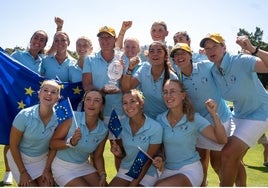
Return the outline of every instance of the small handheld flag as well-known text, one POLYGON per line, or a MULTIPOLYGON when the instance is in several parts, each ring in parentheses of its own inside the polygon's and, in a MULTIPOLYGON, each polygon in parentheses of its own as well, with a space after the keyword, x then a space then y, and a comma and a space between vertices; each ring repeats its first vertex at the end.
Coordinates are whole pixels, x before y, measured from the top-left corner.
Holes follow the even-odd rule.
POLYGON ((73 116, 72 108, 68 97, 67 99, 63 99, 58 102, 58 103, 55 107, 58 123, 59 124, 60 124, 66 120, 72 118, 73 116))
POLYGON ((126 174, 127 175, 135 179, 137 179, 139 176, 142 170, 142 168, 145 164, 149 158, 146 154, 143 153, 146 153, 140 150, 139 151, 133 163, 133 164, 130 169, 126 174))
POLYGON ((116 138, 118 137, 122 130, 122 126, 119 119, 118 120, 118 116, 115 110, 113 109, 111 114, 108 126, 109 130, 113 133, 116 138))

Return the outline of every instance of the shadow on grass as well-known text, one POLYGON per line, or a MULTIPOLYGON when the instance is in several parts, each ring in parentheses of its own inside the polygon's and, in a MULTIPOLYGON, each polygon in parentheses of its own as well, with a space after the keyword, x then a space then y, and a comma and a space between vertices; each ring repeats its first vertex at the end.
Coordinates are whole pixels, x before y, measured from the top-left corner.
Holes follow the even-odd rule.
POLYGON ((17 185, 13 183, 14 184, 9 185, 5 185, 2 180, 1 182, 0 180, 0 187, 15 187, 17 185))
POLYGON ((264 166, 253 166, 245 164, 244 163, 245 167, 246 167, 250 169, 259 170, 257 171, 266 172, 267 174, 268 170, 268 167, 264 166))

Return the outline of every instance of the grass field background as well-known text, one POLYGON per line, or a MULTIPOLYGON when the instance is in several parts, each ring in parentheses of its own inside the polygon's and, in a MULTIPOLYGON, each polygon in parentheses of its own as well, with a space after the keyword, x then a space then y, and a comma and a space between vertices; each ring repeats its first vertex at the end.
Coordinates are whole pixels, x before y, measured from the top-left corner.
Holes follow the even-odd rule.
MULTIPOLYGON (((249 149, 245 157, 244 156, 244 161, 247 173, 247 186, 254 187, 267 187, 268 185, 268 167, 263 166, 263 146, 259 144, 258 144, 253 147, 254 148, 249 149)), ((105 159, 107 175, 108 175, 107 178, 108 182, 115 176, 116 172, 114 166, 113 157, 110 151, 110 144, 107 142, 104 155, 105 159)), ((219 186, 219 182, 217 177, 211 168, 209 168, 208 177, 208 186, 211 187, 215 187, 219 186)), ((1 144, 0 149, 0 179, 0 186, 4 186, 2 180, 3 182, 4 173, 5 167, 4 169, 3 152, 3 147, 1 144)), ((14 184, 9 187, 14 186, 12 187, 17 186, 14 181, 14 184)))

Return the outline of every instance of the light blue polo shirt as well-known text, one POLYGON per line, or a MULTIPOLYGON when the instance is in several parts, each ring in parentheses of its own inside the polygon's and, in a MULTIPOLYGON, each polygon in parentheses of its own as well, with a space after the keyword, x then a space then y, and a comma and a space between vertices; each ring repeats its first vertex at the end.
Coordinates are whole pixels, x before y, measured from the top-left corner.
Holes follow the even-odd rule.
MULTIPOLYGON (((87 127, 86 125, 85 112, 74 112, 74 114, 76 118, 77 124, 81 131, 82 136, 78 143, 75 147, 66 149, 58 150, 56 156, 62 160, 67 161, 73 163, 80 164, 86 162, 88 159, 90 154, 95 151, 98 146, 105 138, 108 132, 108 130, 104 123, 99 119, 97 127, 94 130, 90 131, 87 127)), ((74 119, 72 119, 72 124, 70 128, 66 137, 66 139, 72 136, 73 136, 76 127, 74 119)))
POLYGON ((38 105, 34 105, 34 106, 23 109, 18 113, 13 121, 13 126, 15 127, 23 133, 19 146, 20 151, 25 154, 31 157, 36 157, 48 152, 49 150, 49 143, 54 131, 58 124, 56 114, 55 116, 55 112, 52 117, 46 126, 43 123, 40 118, 39 111, 39 103, 38 105))
MULTIPOLYGON (((145 114, 154 119, 160 114, 167 110, 167 108, 164 102, 162 95, 162 91, 164 79, 164 71, 158 80, 154 81, 153 77, 151 73, 151 65, 147 63, 145 63, 134 73, 133 77, 135 77, 139 82, 139 89, 142 91, 145 98, 144 111, 145 114)), ((175 73, 171 72, 170 73, 170 79, 178 79, 177 75, 175 73)))
POLYGON ((82 73, 83 69, 82 71, 81 67, 79 67, 77 63, 75 64, 70 65, 69 70, 69 81, 74 83, 75 82, 81 82, 82 80, 82 73))
MULTIPOLYGON (((108 68, 110 62, 106 62, 101 55, 101 51, 97 53, 92 55, 86 56, 83 68, 83 73, 91 73, 92 77, 92 84, 97 88, 101 90, 103 87, 109 83, 109 78, 107 74, 108 68)), ((124 113, 122 107, 122 93, 118 93, 114 94, 106 94, 105 97, 106 101, 104 109, 104 116, 110 116, 113 109, 115 109, 117 114, 117 115, 121 116, 125 114, 124 113)), ((120 89, 119 83, 118 81, 117 85, 120 89)))
POLYGON ((179 67, 175 64, 176 68, 175 69, 177 73, 179 78, 183 83, 187 91, 187 93, 189 97, 195 108, 196 112, 200 113, 200 115, 204 117, 212 124, 214 124, 214 122, 211 116, 206 107, 205 102, 210 98, 214 100, 217 104, 218 105, 217 110, 217 114, 218 112, 221 122, 225 122, 229 120, 231 115, 231 112, 225 101, 221 96, 220 93, 217 88, 213 78, 210 70, 213 65, 213 63, 208 61, 202 61, 200 62, 191 64, 193 65, 192 73, 189 77, 181 73, 179 67))
POLYGON ((197 138, 199 135, 210 123, 198 113, 195 113, 194 120, 195 121, 191 122, 187 121, 185 114, 180 121, 173 127, 171 127, 167 119, 168 110, 157 117, 157 121, 162 125, 163 129, 163 144, 164 146, 166 159, 165 164, 165 168, 173 170, 177 170, 184 166, 195 162, 200 159, 199 154, 196 150, 196 146, 197 138))
POLYGON ((51 79, 58 79, 58 77, 61 82, 69 82, 69 69, 70 65, 74 64, 74 61, 68 58, 65 59, 63 63, 59 64, 55 57, 56 56, 47 56, 47 57, 43 59, 43 62, 41 68, 41 75, 44 75, 46 78, 51 79))
MULTIPOLYGON (((120 166, 120 168, 126 169, 130 169, 139 151, 140 150, 136 147, 139 146, 144 151, 148 151, 150 144, 161 144, 162 142, 162 128, 160 124, 156 121, 146 116, 146 118, 144 124, 138 131, 134 136, 132 133, 131 128, 129 122, 129 118, 125 118, 121 121, 122 127, 123 128, 121 134, 118 136, 122 138, 123 146, 125 149, 126 155, 122 160, 120 166)), ((146 174, 153 176, 157 174, 156 168, 152 165, 151 165, 146 174)))
POLYGON ((38 58, 36 59, 30 54, 28 50, 20 51, 22 50, 17 50, 11 54, 11 57, 15 58, 17 60, 22 64, 28 68, 29 69, 33 71, 38 74, 40 74, 41 69, 42 57, 41 55, 38 55, 38 58))
POLYGON ((241 119, 261 120, 264 121, 268 116, 268 96, 267 92, 260 81, 254 69, 256 62, 256 57, 249 55, 243 54, 233 55, 227 52, 226 52, 221 63, 221 68, 224 70, 222 75, 219 70, 215 64, 213 66, 211 70, 213 77, 218 88, 223 98, 228 101, 232 101, 234 106, 234 117, 241 119))
POLYGON ((207 56, 205 54, 201 54, 196 52, 192 52, 192 57, 193 63, 197 63, 204 60, 208 60, 207 56))

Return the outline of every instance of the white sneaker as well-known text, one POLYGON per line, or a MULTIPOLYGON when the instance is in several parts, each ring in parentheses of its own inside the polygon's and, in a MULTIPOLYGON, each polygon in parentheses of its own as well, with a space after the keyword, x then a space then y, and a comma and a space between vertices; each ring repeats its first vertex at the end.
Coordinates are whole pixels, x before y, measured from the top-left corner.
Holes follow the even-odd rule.
POLYGON ((12 185, 13 183, 13 176, 11 171, 6 171, 8 172, 5 172, 4 180, 3 181, 4 185, 12 185))

